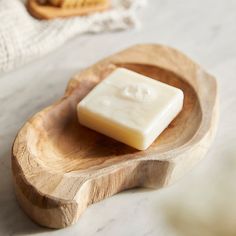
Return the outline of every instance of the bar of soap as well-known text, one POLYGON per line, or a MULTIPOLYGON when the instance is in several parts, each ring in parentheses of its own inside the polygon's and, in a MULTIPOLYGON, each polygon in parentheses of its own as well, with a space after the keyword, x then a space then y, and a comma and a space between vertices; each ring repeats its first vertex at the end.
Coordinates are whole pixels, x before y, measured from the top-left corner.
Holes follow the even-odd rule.
POLYGON ((94 130, 110 137, 140 150, 146 150, 153 142, 178 114, 181 110, 183 106, 183 92, 179 89, 129 70, 123 68, 119 68, 114 71, 106 78, 101 82, 78 104, 77 109, 79 122, 83 125, 94 130))

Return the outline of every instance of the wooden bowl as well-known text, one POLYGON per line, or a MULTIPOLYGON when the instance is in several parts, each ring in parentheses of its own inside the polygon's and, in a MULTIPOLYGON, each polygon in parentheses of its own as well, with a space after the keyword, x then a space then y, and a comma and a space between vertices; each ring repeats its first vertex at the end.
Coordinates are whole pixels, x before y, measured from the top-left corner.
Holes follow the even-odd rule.
POLYGON ((174 182, 183 175, 203 157, 207 150, 215 133, 218 107, 217 98, 217 87, 216 80, 197 65, 180 52, 165 46, 155 45, 137 45, 107 58, 90 67, 74 77, 69 83, 64 96, 57 102, 41 111, 28 120, 19 132, 13 145, 12 166, 14 183, 17 199, 24 210, 33 220, 41 225, 53 228, 60 228, 68 226, 76 222, 84 210, 91 204, 124 190, 136 187, 144 187, 159 188, 174 182), (76 105, 87 93, 117 67, 124 67, 182 89, 185 97, 183 110, 154 143, 146 151, 138 151, 121 143, 82 126, 78 122, 76 112, 76 105))
POLYGON ((87 15, 96 12, 100 12, 106 10, 110 7, 110 3, 108 0, 102 4, 95 5, 91 6, 70 8, 62 8, 49 5, 40 4, 37 0, 27 0, 27 4, 26 5, 28 10, 30 14, 36 18, 41 19, 47 19, 47 20, 56 18, 67 17, 82 15, 87 15))

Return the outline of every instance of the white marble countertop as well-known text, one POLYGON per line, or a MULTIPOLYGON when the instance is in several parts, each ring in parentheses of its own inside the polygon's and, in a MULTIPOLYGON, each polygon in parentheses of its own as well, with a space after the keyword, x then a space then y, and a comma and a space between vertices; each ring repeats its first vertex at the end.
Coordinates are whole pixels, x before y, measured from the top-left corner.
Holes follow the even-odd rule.
MULTIPOLYGON (((230 166, 236 172, 236 163, 234 159, 236 152, 236 128, 235 124, 236 116, 236 0, 180 0, 176 1, 166 0, 150 0, 148 6, 139 13, 143 28, 131 31, 80 36, 75 38, 55 52, 14 71, 0 76, 0 224, 0 235, 80 235, 85 236, 100 235, 128 235, 142 236, 165 235, 176 235, 181 231, 180 235, 192 235, 180 228, 183 221, 174 224, 169 209, 174 212, 175 208, 171 208, 181 196, 189 196, 191 200, 185 200, 192 203, 192 210, 198 203, 207 204, 203 193, 211 189, 223 203, 230 202, 234 206, 230 199, 223 199, 217 189, 219 181, 223 181, 221 177, 222 169, 230 166), (217 77, 219 83, 220 95, 221 114, 217 136, 205 159, 184 178, 173 186, 162 190, 132 190, 117 195, 89 207, 80 219, 78 223, 71 227, 56 231, 43 228, 35 224, 22 212, 15 199, 11 178, 11 145, 18 130, 31 115, 50 104, 61 96, 70 77, 75 73, 104 57, 136 43, 147 43, 149 42, 166 44, 181 50, 217 77), (195 205, 192 194, 199 197, 195 205)), ((233 182, 228 175, 229 171, 224 171, 225 182, 233 182)), ((224 214, 217 207, 214 214, 224 214)), ((236 193, 228 193, 236 197, 236 193)), ((231 213, 229 209, 225 214, 231 213)))

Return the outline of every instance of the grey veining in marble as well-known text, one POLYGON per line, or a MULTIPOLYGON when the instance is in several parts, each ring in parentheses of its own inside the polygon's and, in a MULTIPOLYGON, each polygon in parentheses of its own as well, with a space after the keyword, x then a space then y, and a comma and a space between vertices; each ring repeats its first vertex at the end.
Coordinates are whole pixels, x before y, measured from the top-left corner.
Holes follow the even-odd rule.
POLYGON ((95 35, 86 35, 75 38, 55 52, 14 71, 0 76, 0 187, 0 235, 56 235, 111 236, 128 235, 143 236, 170 236, 177 235, 175 230, 169 226, 166 213, 162 206, 165 202, 172 203, 178 194, 192 192, 207 179, 212 186, 219 180, 219 176, 215 170, 227 159, 232 160, 236 153, 236 128, 235 124, 236 118, 236 49, 235 45, 236 39, 236 0, 180 0, 176 1, 166 0, 150 0, 148 6, 139 13, 143 23, 139 30, 95 35), (221 114, 217 136, 207 156, 187 177, 179 181, 176 185, 159 191, 133 190, 122 193, 89 207, 76 225, 65 229, 54 231, 40 227, 32 222, 20 209, 15 198, 11 180, 11 167, 10 160, 12 143, 18 130, 30 116, 59 98, 63 92, 69 79, 74 73, 104 57, 131 45, 146 42, 152 42, 166 44, 179 49, 188 55, 217 77, 221 96, 221 114))

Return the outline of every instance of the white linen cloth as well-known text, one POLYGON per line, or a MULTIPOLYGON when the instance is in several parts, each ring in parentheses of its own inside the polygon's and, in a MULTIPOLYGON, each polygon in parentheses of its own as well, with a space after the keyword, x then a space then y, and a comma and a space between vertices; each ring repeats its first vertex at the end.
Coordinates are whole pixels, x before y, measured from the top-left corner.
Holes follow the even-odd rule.
POLYGON ((23 2, 19 0, 0 0, 0 72, 7 71, 17 67, 37 58, 59 47, 69 39, 77 34, 91 32, 95 33, 105 31, 122 30, 136 26, 138 22, 136 16, 136 9, 144 5, 145 0, 112 0, 112 9, 101 13, 96 13, 88 16, 67 18, 68 19, 38 20, 32 17, 27 11, 23 2))

